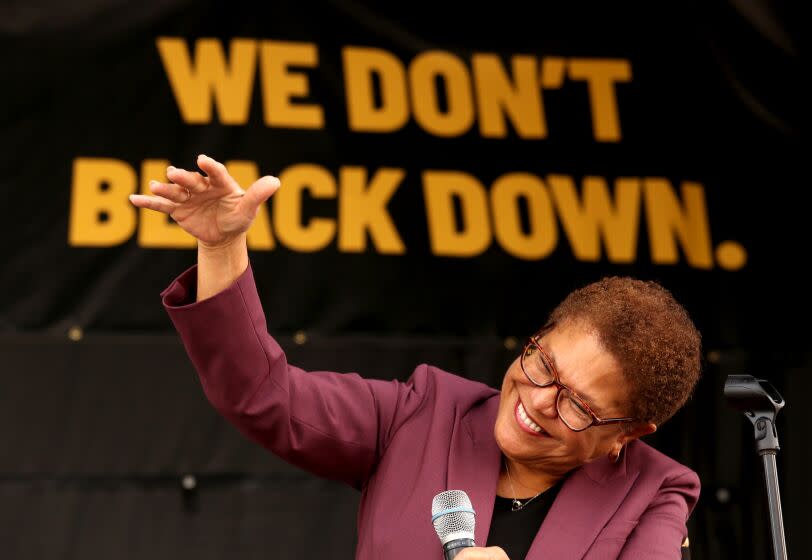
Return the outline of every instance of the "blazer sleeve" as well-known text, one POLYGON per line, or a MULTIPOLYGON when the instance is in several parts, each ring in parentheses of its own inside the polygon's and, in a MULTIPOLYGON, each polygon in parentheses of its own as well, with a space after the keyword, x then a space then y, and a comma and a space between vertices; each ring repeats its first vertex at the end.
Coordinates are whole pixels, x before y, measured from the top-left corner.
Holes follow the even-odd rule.
POLYGON ((216 410, 248 437, 289 462, 322 477, 343 481, 359 489, 367 480, 397 428, 421 407, 427 391, 427 365, 418 367, 408 382, 368 380, 357 375, 320 371, 308 372, 288 364, 284 352, 267 331, 264 315, 250 266, 233 285, 208 299, 196 303, 196 267, 187 270, 162 292, 162 302, 180 336, 200 379, 205 395, 216 410))
POLYGON ((678 560, 682 557, 681 545, 687 535, 686 522, 697 501, 700 490, 699 479, 695 472, 686 469, 679 474, 664 481, 658 492, 640 518, 636 527, 627 540, 618 558, 624 560, 630 560, 643 558, 661 560, 678 560))

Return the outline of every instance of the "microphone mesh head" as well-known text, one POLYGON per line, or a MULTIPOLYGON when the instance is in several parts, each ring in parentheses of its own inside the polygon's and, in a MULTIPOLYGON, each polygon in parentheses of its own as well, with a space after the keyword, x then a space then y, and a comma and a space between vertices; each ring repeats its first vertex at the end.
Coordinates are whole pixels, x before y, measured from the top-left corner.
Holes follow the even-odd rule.
POLYGON ((432 515, 434 528, 443 545, 452 540, 463 538, 474 539, 475 519, 471 502, 467 494, 461 490, 449 490, 436 495, 432 502, 432 515), (469 511, 454 511, 458 509, 463 509, 469 511))

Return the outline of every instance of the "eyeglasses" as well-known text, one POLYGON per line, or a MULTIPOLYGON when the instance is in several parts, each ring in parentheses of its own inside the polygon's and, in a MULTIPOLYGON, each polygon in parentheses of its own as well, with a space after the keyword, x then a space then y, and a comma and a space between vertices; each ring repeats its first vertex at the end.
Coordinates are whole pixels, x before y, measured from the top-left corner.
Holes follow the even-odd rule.
POLYGON ((559 381, 559 376, 551 360, 539 343, 540 338, 554 326, 548 325, 529 339, 524 348, 520 360, 521 369, 532 384, 538 387, 548 387, 554 384, 558 391, 556 398, 556 408, 558 415, 567 427, 573 431, 578 432, 585 430, 589 427, 615 423, 630 422, 634 420, 632 417, 600 419, 583 399, 568 387, 559 381))

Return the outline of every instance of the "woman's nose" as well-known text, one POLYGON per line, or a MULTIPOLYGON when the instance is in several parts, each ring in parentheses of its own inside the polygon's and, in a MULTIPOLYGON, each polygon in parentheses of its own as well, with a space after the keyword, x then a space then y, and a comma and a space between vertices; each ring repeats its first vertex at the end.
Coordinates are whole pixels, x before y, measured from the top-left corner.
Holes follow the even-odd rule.
POLYGON ((550 418, 554 418, 558 415, 556 407, 556 402, 558 393, 558 389, 554 384, 546 387, 536 387, 533 391, 531 399, 531 404, 533 409, 550 418))

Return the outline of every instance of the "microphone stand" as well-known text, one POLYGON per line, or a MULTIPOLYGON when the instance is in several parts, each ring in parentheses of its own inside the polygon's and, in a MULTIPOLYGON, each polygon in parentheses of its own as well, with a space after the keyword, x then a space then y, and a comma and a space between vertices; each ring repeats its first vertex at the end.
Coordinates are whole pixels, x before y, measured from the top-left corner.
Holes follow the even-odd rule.
POLYGON ((778 437, 774 419, 786 403, 776 389, 767 381, 748 375, 729 375, 725 383, 724 394, 729 404, 734 408, 744 413, 754 426, 756 452, 762 459, 764 470, 768 502, 774 558, 778 560, 787 560, 786 548, 777 472, 776 456, 779 449, 778 437))

